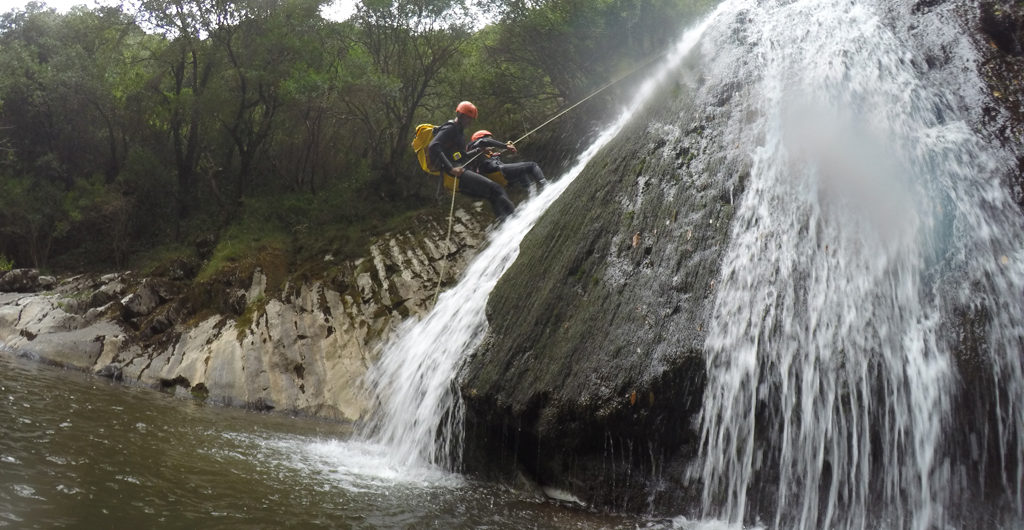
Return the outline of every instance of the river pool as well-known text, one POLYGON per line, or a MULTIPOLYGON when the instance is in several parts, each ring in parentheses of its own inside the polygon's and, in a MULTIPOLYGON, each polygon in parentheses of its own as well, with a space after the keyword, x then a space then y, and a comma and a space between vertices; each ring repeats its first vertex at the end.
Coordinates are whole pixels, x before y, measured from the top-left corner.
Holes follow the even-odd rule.
POLYGON ((343 425, 201 404, 190 398, 122 384, 0 353, 0 528, 496 528, 709 528, 716 525, 605 514, 540 498, 499 485, 482 483, 438 470, 403 470, 390 468, 382 447, 349 441, 349 431, 343 425))

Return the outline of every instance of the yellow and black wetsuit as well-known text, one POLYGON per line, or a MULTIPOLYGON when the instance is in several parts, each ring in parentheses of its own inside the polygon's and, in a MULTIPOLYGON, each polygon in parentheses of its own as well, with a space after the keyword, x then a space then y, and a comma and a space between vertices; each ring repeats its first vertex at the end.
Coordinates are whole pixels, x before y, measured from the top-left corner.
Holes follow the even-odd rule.
MULTIPOLYGON (((534 162, 505 163, 501 161, 500 154, 496 153, 489 157, 482 155, 478 157, 472 162, 471 166, 474 171, 485 175, 496 171, 501 172, 509 184, 520 185, 524 187, 528 186, 531 181, 542 188, 547 182, 539 165, 534 162)), ((467 151, 471 156, 488 147, 503 149, 507 146, 489 136, 485 136, 470 143, 467 147, 467 151)))

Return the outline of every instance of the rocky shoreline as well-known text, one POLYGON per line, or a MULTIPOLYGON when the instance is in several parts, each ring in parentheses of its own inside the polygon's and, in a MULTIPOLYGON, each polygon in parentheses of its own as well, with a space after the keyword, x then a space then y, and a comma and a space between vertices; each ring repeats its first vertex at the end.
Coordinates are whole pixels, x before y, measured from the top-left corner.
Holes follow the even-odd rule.
POLYGON ((192 397, 212 403, 341 421, 355 421, 365 415, 369 405, 361 387, 361 378, 394 328, 407 317, 424 314, 430 306, 442 269, 446 285, 455 280, 484 240, 487 219, 476 212, 457 210, 450 243, 446 244, 447 219, 439 215, 417 217, 416 228, 386 235, 370 246, 366 257, 332 266, 324 277, 288 281, 282 286, 268 285, 268 273, 258 266, 234 269, 231 276, 198 283, 175 274, 145 277, 129 272, 56 278, 28 268, 0 273, 0 353, 19 356, 192 397))

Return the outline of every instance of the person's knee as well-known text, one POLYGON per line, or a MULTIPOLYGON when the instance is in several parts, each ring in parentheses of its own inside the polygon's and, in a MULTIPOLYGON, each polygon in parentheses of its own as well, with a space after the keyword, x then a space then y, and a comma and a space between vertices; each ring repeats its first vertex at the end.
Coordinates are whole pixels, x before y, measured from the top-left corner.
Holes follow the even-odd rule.
POLYGON ((460 191, 467 195, 482 198, 490 198, 493 194, 492 186, 497 184, 485 177, 474 172, 465 171, 460 179, 460 191))
POLYGON ((512 213, 515 209, 515 205, 511 200, 503 187, 497 184, 492 182, 490 200, 497 216, 504 217, 512 213))
POLYGON ((501 185, 489 179, 488 178, 485 185, 487 190, 487 196, 491 198, 507 197, 507 194, 504 189, 501 185))
POLYGON ((500 218, 504 218, 512 214, 515 210, 515 204, 513 203, 507 197, 502 199, 497 200, 494 205, 495 215, 500 218))

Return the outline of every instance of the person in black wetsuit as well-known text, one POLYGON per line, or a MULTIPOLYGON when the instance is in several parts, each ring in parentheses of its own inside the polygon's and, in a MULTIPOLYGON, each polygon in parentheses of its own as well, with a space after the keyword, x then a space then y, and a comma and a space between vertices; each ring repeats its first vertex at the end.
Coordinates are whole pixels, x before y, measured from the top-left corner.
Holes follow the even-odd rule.
POLYGON ((469 159, 464 149, 466 145, 464 134, 465 129, 478 115, 477 109, 471 102, 463 101, 456 107, 456 118, 437 127, 427 149, 428 155, 431 165, 443 174, 450 175, 456 179, 456 190, 465 195, 488 200, 497 219, 502 220, 513 212, 515 207, 502 186, 478 173, 467 169, 461 166, 469 159))
POLYGON ((467 147, 467 154, 474 155, 483 150, 482 154, 474 159, 470 166, 475 171, 484 175, 498 171, 504 176, 508 183, 527 187, 531 181, 542 189, 547 182, 541 169, 537 163, 533 162, 503 163, 500 158, 502 152, 495 152, 494 149, 504 149, 514 154, 518 153, 515 145, 511 142, 502 143, 494 139, 492 133, 486 130, 481 130, 473 133, 470 143, 467 147))

